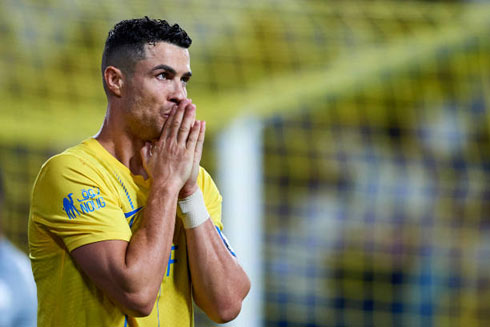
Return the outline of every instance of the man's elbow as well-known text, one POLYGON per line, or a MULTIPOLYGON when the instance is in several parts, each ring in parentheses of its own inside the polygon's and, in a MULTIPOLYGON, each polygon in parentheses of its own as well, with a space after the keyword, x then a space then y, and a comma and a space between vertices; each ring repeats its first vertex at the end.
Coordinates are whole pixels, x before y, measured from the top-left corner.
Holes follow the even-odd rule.
POLYGON ((240 293, 228 298, 223 297, 218 305, 216 306, 213 314, 210 318, 218 323, 225 323, 229 322, 233 320, 237 317, 241 310, 243 301, 250 289, 250 283, 247 278, 247 282, 244 286, 240 293))
POLYGON ((215 322, 220 324, 227 323, 235 319, 239 314, 241 310, 243 301, 250 291, 251 284, 249 279, 245 274, 245 278, 239 283, 234 284, 236 287, 226 292, 221 292, 219 296, 215 296, 213 300, 208 298, 209 302, 199 297, 195 297, 194 299, 199 307, 207 314, 209 318, 215 322))
POLYGON ((217 323, 221 324, 229 322, 233 320, 237 317, 241 310, 242 304, 242 300, 234 300, 236 301, 231 301, 227 303, 222 304, 217 307, 214 313, 210 318, 217 323))
POLYGON ((249 292, 251 287, 251 283, 248 277, 246 275, 239 289, 233 298, 226 302, 220 307, 224 308, 220 311, 220 317, 221 323, 226 323, 236 318, 240 312, 242 307, 242 303, 245 298, 249 292))
POLYGON ((142 305, 137 304, 127 308, 126 313, 133 317, 145 317, 150 315, 153 309, 153 306, 151 305, 142 304, 142 305))
POLYGON ((145 317, 150 315, 153 309, 155 302, 156 298, 152 296, 145 294, 139 293, 141 294, 133 294, 127 295, 125 299, 123 305, 123 312, 133 317, 145 317))

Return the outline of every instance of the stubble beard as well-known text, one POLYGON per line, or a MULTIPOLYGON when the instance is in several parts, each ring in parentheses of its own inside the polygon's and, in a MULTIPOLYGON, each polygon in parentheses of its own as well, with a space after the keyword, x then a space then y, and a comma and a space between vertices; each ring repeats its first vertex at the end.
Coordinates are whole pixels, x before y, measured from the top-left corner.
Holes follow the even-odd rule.
POLYGON ((157 118, 153 118, 150 116, 140 115, 136 115, 133 113, 129 113, 130 117, 128 127, 128 131, 133 137, 141 140, 145 142, 150 141, 151 142, 157 140, 160 136, 163 128, 164 122, 162 122, 157 118))

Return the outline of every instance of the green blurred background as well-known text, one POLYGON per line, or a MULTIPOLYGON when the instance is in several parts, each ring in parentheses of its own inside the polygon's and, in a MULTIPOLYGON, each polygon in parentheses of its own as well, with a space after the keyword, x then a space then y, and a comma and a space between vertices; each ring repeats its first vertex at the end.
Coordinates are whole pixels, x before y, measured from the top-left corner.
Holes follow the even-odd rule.
MULTIPOLYGON (((480 1, 413 1, 225 0, 146 1, 4 0, 0 2, 0 161, 7 189, 6 202, 2 210, 2 231, 20 248, 27 252, 26 227, 31 186, 43 160, 99 131, 106 105, 100 77, 100 59, 107 32, 118 20, 147 15, 182 25, 194 40, 190 50, 193 75, 188 91, 209 129, 203 165, 213 173, 217 173, 216 139, 234 119, 248 115, 263 123, 261 154, 263 158, 263 268, 264 326, 490 326, 490 4, 480 1)), ((196 326, 213 325, 199 313, 196 326)))

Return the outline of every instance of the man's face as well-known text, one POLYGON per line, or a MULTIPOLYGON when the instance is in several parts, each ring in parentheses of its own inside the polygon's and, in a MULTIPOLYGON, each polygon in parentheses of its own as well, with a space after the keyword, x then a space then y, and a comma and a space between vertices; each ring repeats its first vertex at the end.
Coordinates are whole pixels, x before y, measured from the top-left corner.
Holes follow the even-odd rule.
POLYGON ((164 123, 173 107, 187 97, 186 85, 191 76, 189 53, 187 49, 165 42, 160 42, 153 45, 145 45, 146 57, 135 63, 132 74, 126 77, 123 95, 125 102, 125 112, 130 133, 138 138, 148 141, 157 139, 160 135, 164 123))

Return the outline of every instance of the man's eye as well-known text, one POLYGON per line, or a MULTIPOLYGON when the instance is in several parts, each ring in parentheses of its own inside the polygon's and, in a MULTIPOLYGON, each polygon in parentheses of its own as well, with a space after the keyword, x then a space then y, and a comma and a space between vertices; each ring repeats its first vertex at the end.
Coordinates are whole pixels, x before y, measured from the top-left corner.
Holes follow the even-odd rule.
POLYGON ((157 79, 162 80, 168 79, 167 78, 167 74, 165 73, 161 73, 157 75, 157 79))

